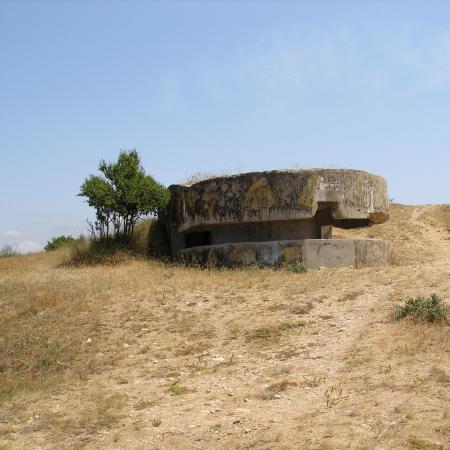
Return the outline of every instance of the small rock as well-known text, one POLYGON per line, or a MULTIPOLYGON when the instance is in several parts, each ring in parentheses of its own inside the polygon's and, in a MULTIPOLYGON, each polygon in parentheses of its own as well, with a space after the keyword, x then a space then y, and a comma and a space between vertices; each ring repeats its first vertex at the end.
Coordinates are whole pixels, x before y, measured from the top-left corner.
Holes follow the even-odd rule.
POLYGON ((237 424, 241 422, 241 419, 238 417, 237 417, 233 419, 233 424, 237 424))
POLYGON ((86 344, 88 344, 92 343, 92 339, 90 338, 89 337, 86 341, 86 344))

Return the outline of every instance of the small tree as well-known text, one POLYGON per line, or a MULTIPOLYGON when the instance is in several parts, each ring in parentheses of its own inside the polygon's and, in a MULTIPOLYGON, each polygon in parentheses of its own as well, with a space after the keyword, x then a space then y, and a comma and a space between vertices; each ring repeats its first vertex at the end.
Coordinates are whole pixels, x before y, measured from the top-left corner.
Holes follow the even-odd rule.
POLYGON ((96 223, 91 224, 92 232, 102 237, 122 233, 126 235, 132 235, 136 223, 141 217, 151 214, 156 215, 165 208, 170 198, 170 192, 150 176, 146 175, 141 163, 139 155, 136 150, 120 152, 117 162, 109 163, 103 160, 99 164, 100 176, 90 175, 81 186, 79 196, 86 197, 89 205, 96 209, 96 223))

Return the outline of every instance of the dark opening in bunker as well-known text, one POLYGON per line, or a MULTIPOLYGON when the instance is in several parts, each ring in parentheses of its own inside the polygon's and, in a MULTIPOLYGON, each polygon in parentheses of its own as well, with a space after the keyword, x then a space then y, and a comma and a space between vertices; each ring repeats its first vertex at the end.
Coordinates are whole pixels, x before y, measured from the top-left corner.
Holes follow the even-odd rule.
POLYGON ((315 217, 316 222, 319 226, 331 225, 338 228, 343 228, 347 229, 354 228, 369 226, 371 223, 369 219, 335 219, 333 216, 334 211, 337 209, 338 205, 336 202, 318 202, 318 206, 317 211, 315 217))
POLYGON ((315 216, 303 219, 235 223, 210 225, 201 229, 192 230, 184 233, 184 240, 181 244, 182 248, 186 248, 244 242, 257 242, 282 241, 308 239, 332 239, 332 227, 345 228, 352 228, 370 225, 370 221, 366 219, 335 219, 333 216, 338 206, 336 202, 319 202, 315 216))
POLYGON ((211 245, 211 232, 209 231, 201 231, 199 232, 194 232, 186 233, 185 236, 185 248, 189 248, 198 246, 202 246, 211 245))

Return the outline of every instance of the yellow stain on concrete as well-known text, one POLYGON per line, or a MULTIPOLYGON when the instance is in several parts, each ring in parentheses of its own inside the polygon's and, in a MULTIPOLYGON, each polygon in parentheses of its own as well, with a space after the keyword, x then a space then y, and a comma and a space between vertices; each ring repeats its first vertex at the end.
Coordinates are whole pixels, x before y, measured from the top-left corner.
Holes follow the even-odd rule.
POLYGON ((287 247, 283 248, 281 252, 283 261, 286 263, 291 263, 302 260, 302 248, 297 246, 289 246, 291 247, 287 247))
POLYGON ((276 199, 269 185, 268 180, 264 177, 257 180, 251 185, 246 194, 244 200, 244 207, 247 209, 256 209, 269 208, 275 206, 277 203, 276 199))
POLYGON ((318 189, 321 181, 321 177, 317 175, 313 175, 308 177, 307 181, 302 191, 299 196, 298 201, 299 205, 306 208, 313 208, 315 201, 315 193, 318 189))
POLYGON ((219 266, 220 262, 216 252, 214 249, 210 249, 208 253, 207 260, 207 266, 210 267, 214 267, 219 266))
POLYGON ((256 256, 255 251, 246 247, 239 247, 232 250, 228 257, 229 261, 235 264, 241 264, 248 265, 256 263, 256 256))
POLYGON ((209 191, 207 191, 203 192, 202 197, 203 210, 207 212, 207 216, 211 218, 212 217, 214 212, 214 208, 217 202, 217 193, 213 190, 209 191))

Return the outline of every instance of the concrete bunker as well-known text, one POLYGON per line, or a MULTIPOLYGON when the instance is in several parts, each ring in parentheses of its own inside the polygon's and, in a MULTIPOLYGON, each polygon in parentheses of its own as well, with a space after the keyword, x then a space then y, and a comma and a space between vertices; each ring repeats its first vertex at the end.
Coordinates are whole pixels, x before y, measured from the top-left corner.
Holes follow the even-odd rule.
POLYGON ((362 266, 383 264, 387 262, 389 253, 389 243, 382 240, 368 239, 348 240, 332 239, 332 227, 347 228, 366 226, 388 220, 388 208, 387 185, 382 177, 358 170, 336 169, 309 169, 297 170, 255 172, 209 179, 190 185, 170 185, 172 196, 168 211, 168 222, 172 257, 199 264, 236 265, 256 264, 261 265, 272 265, 303 261, 310 267, 362 266))

